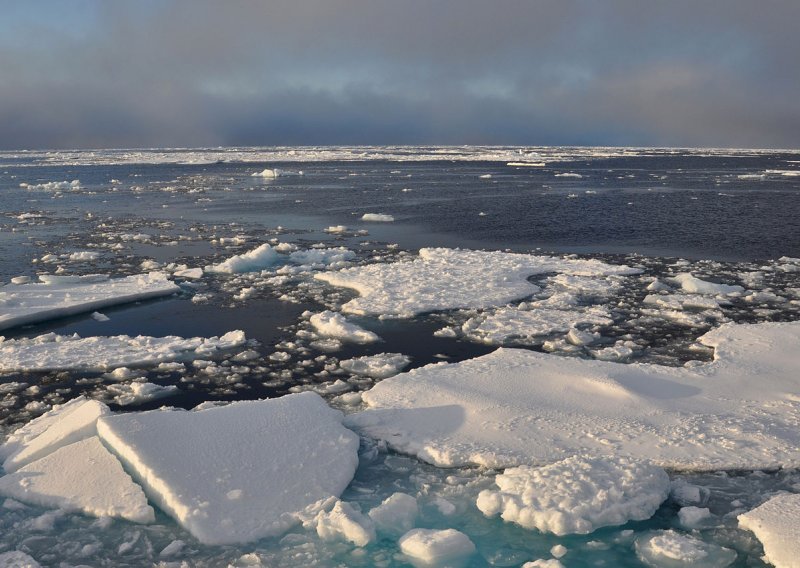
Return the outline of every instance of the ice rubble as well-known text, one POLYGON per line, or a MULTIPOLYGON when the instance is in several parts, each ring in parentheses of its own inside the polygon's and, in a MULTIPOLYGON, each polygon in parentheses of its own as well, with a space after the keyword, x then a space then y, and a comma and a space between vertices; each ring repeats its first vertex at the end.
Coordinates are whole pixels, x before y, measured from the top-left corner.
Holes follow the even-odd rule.
POLYGON ((700 337, 700 343, 716 349, 713 363, 677 368, 646 364, 627 364, 560 357, 516 349, 501 349, 481 357, 457 363, 429 365, 383 381, 361 396, 370 408, 347 418, 346 424, 371 437, 385 440, 391 447, 442 467, 475 464, 497 467, 551 463, 574 454, 602 457, 612 455, 651 460, 664 467, 695 470, 750 469, 800 466, 800 413, 796 394, 800 388, 800 322, 741 325, 726 324, 700 337))
POLYGON ((165 410, 107 416, 98 421, 97 429, 101 438, 120 458, 153 501, 199 540, 207 544, 237 543, 280 534, 298 521, 297 514, 327 498, 340 495, 352 478, 358 463, 358 436, 341 426, 341 413, 332 409, 316 394, 308 392, 269 400, 236 402, 229 405, 190 412, 165 410))
POLYGON ((148 505, 144 492, 123 469, 117 458, 107 451, 96 435, 62 447, 40 459, 24 466, 14 472, 0 478, 0 495, 44 507, 81 511, 89 515, 100 517, 118 517, 136 522, 146 523, 155 521, 153 509, 148 505))
POLYGON ((506 307, 486 315, 480 315, 469 319, 462 326, 462 331, 468 339, 488 344, 500 345, 512 340, 519 343, 530 343, 543 336, 557 332, 567 332, 579 325, 609 325, 613 322, 608 311, 598 307, 593 307, 576 310, 562 310, 546 308, 539 308, 528 310, 506 307))
POLYGON ((361 344, 376 342, 381 339, 375 334, 351 322, 347 321, 345 317, 340 314, 327 310, 313 315, 309 319, 310 323, 318 334, 325 337, 361 344))
POLYGON ((150 298, 168 295, 178 292, 180 288, 168 279, 166 274, 158 272, 111 279, 105 275, 73 276, 43 275, 39 277, 41 282, 20 285, 10 284, 0 288, 0 330, 50 319, 94 311, 104 307, 150 298))
POLYGON ((343 305, 343 311, 358 314, 370 314, 409 317, 426 312, 459 308, 483 308, 502 305, 535 293, 540 289, 527 280, 528 276, 556 272, 584 276, 622 275, 638 273, 638 270, 625 266, 614 266, 595 260, 563 259, 552 257, 512 253, 439 248, 422 248, 417 259, 386 264, 373 264, 317 274, 316 278, 333 285, 355 289, 361 295, 343 305))
POLYGON ((659 467, 625 458, 589 458, 574 456, 543 467, 520 466, 508 469, 494 478, 499 490, 488 489, 481 492, 477 501, 478 508, 487 516, 500 515, 506 521, 558 535, 575 534, 587 534, 602 526, 620 525, 632 520, 645 520, 652 516, 670 492, 670 481, 665 471, 659 467))
POLYGON ((753 532, 764 547, 766 561, 780 568, 787 568, 800 566, 800 494, 781 493, 775 496, 760 506, 738 517, 740 527, 753 532))
POLYGON ((66 336, 48 333, 36 337, 6 340, 0 336, 0 372, 61 370, 104 371, 121 367, 136 367, 154 365, 163 362, 211 357, 221 350, 231 349, 243 345, 246 340, 244 332, 239 330, 229 332, 220 337, 202 338, 184 338, 176 336, 159 337, 141 336, 99 336, 83 338, 76 335, 66 336))

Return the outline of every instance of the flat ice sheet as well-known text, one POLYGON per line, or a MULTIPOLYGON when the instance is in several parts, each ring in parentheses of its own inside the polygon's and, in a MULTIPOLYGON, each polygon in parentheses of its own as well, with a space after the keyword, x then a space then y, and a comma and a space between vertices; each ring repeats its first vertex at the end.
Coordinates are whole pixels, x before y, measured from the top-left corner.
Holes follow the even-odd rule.
POLYGON ((18 285, 8 284, 0 288, 0 330, 14 327, 97 310, 108 306, 172 294, 179 291, 179 287, 168 279, 166 274, 158 272, 111 279, 104 275, 76 276, 40 276, 41 282, 18 285))
POLYGON ((238 543, 280 534, 297 522, 297 514, 323 499, 340 495, 351 480, 358 464, 359 436, 341 426, 341 413, 331 409, 317 394, 306 392, 269 400, 237 402, 226 406, 194 411, 163 410, 108 416, 98 421, 98 433, 144 487, 148 496, 204 544, 238 543))
POLYGON ((644 364, 627 364, 562 357, 515 349, 500 349, 486 356, 457 363, 428 365, 383 381, 362 396, 370 408, 347 418, 348 425, 371 437, 385 440, 394 448, 440 466, 478 464, 493 467, 551 463, 577 453, 593 456, 623 456, 651 460, 664 467, 695 470, 750 469, 800 466, 800 406, 797 394, 800 390, 800 322, 744 325, 727 324, 704 335, 699 341, 715 349, 715 361, 687 369, 644 364))
POLYGON ((794 568, 800 565, 800 494, 783 493, 775 496, 757 508, 738 516, 739 526, 744 529, 752 531, 763 545, 767 561, 779 568, 794 568))
POLYGON ((424 248, 419 250, 419 257, 413 260, 353 267, 334 272, 315 274, 316 278, 337 286, 355 289, 361 295, 343 305, 343 311, 349 313, 411 317, 419 313, 460 308, 483 308, 502 305, 536 293, 540 289, 526 279, 532 275, 551 273, 566 273, 581 276, 625 275, 639 272, 627 266, 614 266, 594 259, 581 260, 511 253, 439 248, 424 248))
POLYGON ((100 517, 118 517, 135 522, 146 523, 155 521, 154 510, 148 505, 144 492, 123 469, 118 459, 108 452, 97 437, 93 436, 60 448, 44 457, 0 478, 0 495, 39 506, 81 511, 89 515, 100 517))
POLYGON ((523 310, 509 307, 500 309, 490 314, 484 314, 471 318, 463 324, 462 329, 465 336, 472 340, 488 344, 499 345, 511 341, 522 343, 536 342, 536 338, 558 332, 566 332, 579 325, 609 325, 613 322, 608 311, 602 308, 594 307, 572 310, 562 310, 547 308, 537 308, 530 310, 523 310))
POLYGON ((76 335, 64 336, 51 333, 31 338, 4 340, 0 337, 0 372, 61 370, 104 371, 120 367, 138 367, 158 364, 162 362, 210 357, 220 350, 230 349, 243 345, 246 339, 243 331, 232 331, 220 337, 203 338, 199 337, 185 338, 174 336, 160 337, 141 336, 133 337, 124 335, 107 337, 103 336, 81 338, 76 335))

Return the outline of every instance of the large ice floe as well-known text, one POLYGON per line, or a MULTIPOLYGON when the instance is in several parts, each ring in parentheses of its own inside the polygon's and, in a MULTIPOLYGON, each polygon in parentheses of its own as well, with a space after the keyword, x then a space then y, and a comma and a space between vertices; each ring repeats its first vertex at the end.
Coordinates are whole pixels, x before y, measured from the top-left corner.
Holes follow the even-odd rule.
POLYGON ((700 337, 700 343, 715 349, 713 363, 676 367, 566 358, 518 349, 500 349, 488 355, 457 363, 428 365, 383 381, 361 396, 370 408, 347 418, 347 424, 369 436, 386 441, 392 447, 438 466, 483 465, 493 467, 548 464, 576 454, 592 457, 619 456, 650 460, 663 467, 685 470, 750 469, 800 466, 800 407, 797 394, 800 390, 800 322, 741 325, 726 324, 700 337))
POLYGON ((392 263, 366 265, 317 274, 316 278, 337 286, 354 289, 361 295, 342 306, 344 312, 364 315, 369 314, 409 317, 427 312, 460 308, 484 308, 498 306, 529 296, 538 291, 539 287, 528 281, 529 276, 552 273, 567 273, 579 276, 625 275, 639 273, 635 268, 611 265, 595 259, 563 259, 554 257, 512 253, 439 248, 422 248, 417 259, 392 263))
POLYGON ((318 395, 309 392, 268 400, 246 401, 190 411, 167 409, 138 413, 110 414, 103 404, 78 398, 29 423, 10 436, 0 450, 7 476, 0 478, 0 493, 27 503, 78 510, 97 516, 118 516, 141 523, 154 520, 144 494, 204 544, 240 543, 280 534, 338 497, 350 482, 358 464, 358 436, 341 425, 342 414, 330 408, 318 395))
POLYGON ((243 345, 246 339, 243 331, 231 331, 220 337, 203 338, 199 337, 185 338, 174 336, 161 337, 139 336, 101 336, 82 338, 76 335, 66 336, 48 333, 36 337, 6 340, 0 336, 0 372, 21 371, 75 370, 100 372, 121 367, 137 367, 157 364, 171 361, 213 357, 216 353, 243 345))
POLYGON ((760 506, 738 517, 739 527, 752 531, 761 542, 764 548, 766 561, 780 568, 800 567, 800 494, 781 493, 775 496, 760 506))
POLYGON ((68 276, 43 275, 39 277, 40 283, 8 284, 0 288, 0 330, 22 325, 88 312, 113 305, 173 294, 179 291, 179 287, 168 279, 166 274, 158 272, 111 279, 106 275, 68 276))

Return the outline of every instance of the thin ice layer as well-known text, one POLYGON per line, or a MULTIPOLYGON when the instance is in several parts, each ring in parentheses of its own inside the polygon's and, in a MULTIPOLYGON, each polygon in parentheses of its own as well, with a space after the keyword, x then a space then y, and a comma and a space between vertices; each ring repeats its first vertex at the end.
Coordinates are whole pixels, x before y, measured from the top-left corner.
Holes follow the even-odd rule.
POLYGON ((419 313, 460 308, 483 308, 502 305, 535 293, 539 288, 527 280, 529 276, 554 272, 590 276, 634 274, 639 271, 630 267, 610 265, 594 259, 582 260, 499 252, 492 252, 439 248, 422 248, 417 259, 385 264, 374 264, 318 274, 314 277, 336 286, 351 288, 359 292, 360 296, 344 304, 343 311, 358 314, 370 314, 409 317, 419 313))
POLYGON ((779 568, 796 567, 800 565, 800 494, 783 493, 775 496, 760 506, 738 517, 740 527, 753 532, 764 547, 765 555, 767 561, 779 568))
POLYGON ((103 371, 120 367, 138 367, 158 364, 162 362, 210 357, 220 350, 235 348, 244 344, 246 340, 244 332, 236 330, 219 337, 203 338, 199 337, 185 338, 174 336, 160 337, 140 336, 134 337, 123 335, 106 337, 102 336, 82 338, 76 335, 64 336, 51 333, 31 338, 4 340, 0 337, 0 372, 64 370, 103 371))
POLYGON ((699 341, 715 349, 715 362, 686 369, 644 364, 624 364, 562 357, 514 349, 500 349, 486 356, 452 364, 429 365, 383 381, 362 396, 371 409, 349 416, 346 423, 367 435, 387 441, 394 448, 440 466, 475 464, 497 467, 550 463, 579 452, 591 456, 617 455, 650 460, 664 467, 700 470, 800 467, 800 412, 796 393, 800 391, 800 322, 745 325, 725 325, 704 335, 699 341))
POLYGON ((181 289, 168 279, 166 274, 158 272, 151 273, 111 279, 104 275, 76 276, 40 276, 41 282, 19 285, 9 284, 0 288, 0 330, 9 328, 92 311, 113 305, 173 294, 181 289))
POLYGON ((148 505, 144 492, 123 469, 118 459, 107 451, 98 437, 94 436, 63 447, 38 460, 26 465, 15 472, 0 478, 0 495, 39 506, 79 511, 96 517, 118 517, 135 522, 146 523, 154 521, 154 510, 148 505))
POLYGON ((0 457, 4 457, 3 468, 8 474, 27 464, 43 457, 62 447, 95 435, 97 419, 109 412, 108 407, 100 402, 79 397, 60 407, 56 408, 19 429, 9 437, 0 449, 0 457))
POLYGON ((664 470, 650 464, 625 458, 589 458, 573 456, 564 460, 542 467, 522 466, 508 469, 494 478, 498 489, 488 489, 481 492, 477 501, 478 508, 487 516, 499 515, 506 521, 558 535, 575 534, 587 534, 600 527, 623 524, 631 520, 645 520, 652 516, 670 492, 670 480, 664 470))
POLYGON ((323 499, 340 495, 352 478, 358 463, 359 436, 341 426, 341 413, 329 408, 322 398, 313 393, 307 392, 269 400, 236 402, 226 406, 194 411, 165 410, 109 416, 98 421, 98 432, 106 444, 119 456, 153 501, 199 540, 207 544, 239 543, 281 534, 297 521, 297 514, 323 499))

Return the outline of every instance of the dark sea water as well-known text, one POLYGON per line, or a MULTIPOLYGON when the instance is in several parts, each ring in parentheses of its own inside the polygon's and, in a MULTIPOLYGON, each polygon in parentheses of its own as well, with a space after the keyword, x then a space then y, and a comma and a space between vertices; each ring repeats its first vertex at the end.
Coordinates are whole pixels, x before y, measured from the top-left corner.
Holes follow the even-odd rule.
MULTIPOLYGON (((108 273, 114 277, 142 272, 142 261, 203 267, 274 239, 304 248, 321 243, 353 249, 359 263, 390 260, 433 246, 576 255, 639 266, 653 278, 688 270, 711 281, 741 283, 742 274, 762 271, 784 257, 800 257, 800 156, 799 152, 551 149, 368 149, 283 149, 278 152, 189 151, 130 153, 0 153, 0 283, 16 276, 62 271, 68 274, 108 273), (44 255, 100 250, 100 258, 92 262, 42 261, 44 255), (392 223, 361 222, 364 212, 393 215, 392 223), (19 187, 73 180, 81 182, 79 188, 19 187), (293 174, 270 179, 251 175, 267 167, 293 174), (510 166, 516 160, 546 163, 542 166, 510 166), (348 227, 341 235, 324 231, 336 224, 348 227), (235 245, 218 241, 242 236, 235 245)), ((353 319, 385 340, 378 346, 349 346, 326 356, 298 342, 298 331, 308 328, 301 314, 338 306, 355 294, 305 278, 260 287, 250 299, 235 300, 235 292, 246 285, 225 276, 207 276, 200 284, 184 283, 178 296, 105 309, 106 323, 81 315, 3 331, 5 337, 31 337, 44 333, 95 335, 211 336, 242 328, 262 358, 240 370, 237 381, 220 380, 235 364, 223 360, 216 378, 188 365, 184 371, 141 370, 151 383, 180 385, 181 395, 122 408, 105 398, 101 373, 56 372, 0 375, 0 384, 20 382, 39 387, 34 394, 9 389, 0 408, 0 419, 7 430, 35 416, 45 406, 85 394, 109 401, 114 409, 141 410, 169 404, 189 408, 208 400, 235 400, 279 396, 332 380, 323 371, 338 360, 386 351, 410 355, 411 368, 442 360, 458 361, 488 353, 496 347, 457 338, 434 337, 436 329, 464 320, 460 314, 430 314, 407 320, 353 319), (275 350, 293 353, 289 363, 268 358, 275 350), (207 302, 191 301, 196 294, 208 295, 207 302)), ((674 365, 710 356, 688 349, 715 321, 686 326, 670 322, 641 324, 639 308, 645 292, 638 286, 625 287, 602 301, 618 314, 607 336, 631 338, 642 346, 635 360, 674 365)), ((555 539, 485 519, 474 510, 462 519, 482 552, 472 565, 515 566, 556 544, 555 539)), ((383 452, 364 459, 355 486, 373 487, 368 498, 351 489, 352 500, 375 501, 410 484, 408 471, 442 485, 446 474, 410 459, 383 452)), ((633 537, 614 528, 567 543, 586 553, 566 565, 640 565, 631 551, 633 537), (604 542, 605 549, 588 544, 593 538, 604 542)), ((797 302, 734 303, 722 309, 727 322, 795 321, 800 310, 797 302)), ((792 472, 774 477, 727 481, 709 475, 695 483, 723 487, 745 500, 798 481, 792 472)), ((729 522, 702 538, 738 548, 737 566, 760 566, 759 545, 729 522)), ((761 285, 789 299, 800 286, 800 273, 767 270, 761 285)), ((195 546, 191 560, 199 565, 223 565, 250 550, 195 546)), ((7 536, 27 518, 21 513, 0 513, 1 546, 16 546, 35 536, 35 530, 7 536)), ((129 537, 130 529, 116 526, 89 565, 112 565, 116 540, 129 537)), ((637 531, 674 527, 677 505, 668 504, 650 521, 625 527, 637 531)), ((150 537, 163 547, 173 538, 190 538, 165 517, 159 519, 163 534, 150 537)), ((289 543, 263 542, 264 558, 280 565, 289 543)), ((55 565, 59 556, 69 557, 69 539, 45 536, 59 552, 44 564, 55 565)), ((144 548, 120 565, 149 565, 154 556, 144 548)), ((335 550, 313 557, 322 565, 348 564, 335 550)), ((90 522, 75 518, 73 540, 88 539, 90 522)), ((30 541, 28 549, 39 552, 49 545, 30 541)), ((382 552, 392 565, 392 549, 382 552)), ((433 515, 430 525, 446 522, 433 515)), ((541 343, 523 346, 542 351, 541 343)))

